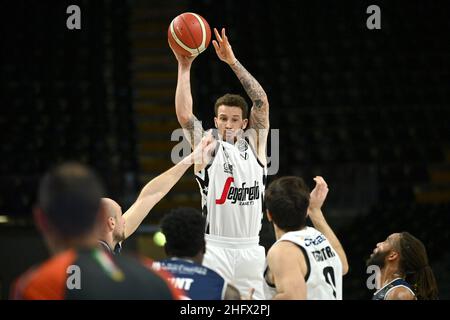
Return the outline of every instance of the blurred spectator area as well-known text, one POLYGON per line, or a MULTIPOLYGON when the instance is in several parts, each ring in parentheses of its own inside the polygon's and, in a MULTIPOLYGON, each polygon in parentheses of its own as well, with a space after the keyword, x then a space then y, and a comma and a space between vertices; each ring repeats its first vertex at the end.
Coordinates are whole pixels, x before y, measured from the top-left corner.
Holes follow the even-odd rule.
POLYGON ((81 7, 82 19, 81 30, 67 30, 66 25, 66 9, 69 3, 65 1, 18 1, 5 4, 1 11, 5 13, 0 22, 2 48, 0 52, 0 150, 2 157, 0 164, 0 214, 6 214, 12 217, 29 216, 31 207, 34 201, 38 180, 44 172, 56 164, 69 160, 80 161, 96 169, 106 183, 110 195, 120 196, 125 192, 124 188, 133 183, 137 167, 135 146, 136 144, 131 99, 128 32, 128 3, 107 1, 76 1, 70 4, 77 4, 81 7))

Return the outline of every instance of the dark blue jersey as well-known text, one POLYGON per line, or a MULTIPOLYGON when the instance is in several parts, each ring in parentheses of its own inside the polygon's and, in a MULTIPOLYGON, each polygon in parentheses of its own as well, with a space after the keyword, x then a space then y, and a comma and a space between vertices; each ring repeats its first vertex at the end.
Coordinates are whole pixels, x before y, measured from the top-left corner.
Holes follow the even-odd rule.
POLYGON ((410 284, 403 279, 399 278, 397 278, 387 284, 380 289, 375 292, 372 298, 372 300, 385 300, 389 292, 393 289, 400 286, 405 287, 410 290, 413 295, 415 296, 415 294, 410 284))
POLYGON ((174 286, 185 291, 187 297, 193 300, 223 300, 225 292, 226 286, 225 280, 216 272, 206 267, 188 260, 172 258, 159 261, 153 263, 153 268, 156 270, 162 269, 168 272, 174 276, 171 280, 174 286))

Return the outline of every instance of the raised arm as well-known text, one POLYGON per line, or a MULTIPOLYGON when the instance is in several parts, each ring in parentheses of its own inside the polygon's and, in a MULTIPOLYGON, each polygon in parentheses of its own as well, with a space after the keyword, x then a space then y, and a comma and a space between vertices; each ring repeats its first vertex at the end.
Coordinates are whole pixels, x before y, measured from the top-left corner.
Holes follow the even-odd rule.
POLYGON ((191 92, 190 75, 191 65, 196 56, 192 57, 181 56, 172 49, 178 62, 178 74, 175 101, 176 113, 178 121, 183 129, 185 130, 185 135, 188 139, 192 147, 199 143, 203 134, 203 129, 200 121, 195 116, 193 113, 193 101, 191 92))
POLYGON ((322 177, 319 176, 314 178, 316 186, 313 190, 310 195, 310 204, 308 210, 308 214, 315 228, 321 232, 328 240, 333 248, 337 253, 341 261, 344 275, 348 272, 348 267, 349 269, 347 258, 344 250, 340 242, 335 234, 331 228, 328 224, 321 210, 321 208, 326 198, 328 192, 328 188, 326 182, 322 177))
POLYGON ((270 126, 269 119, 269 104, 267 96, 264 90, 259 83, 242 65, 235 57, 224 28, 223 27, 220 35, 217 29, 213 29, 217 40, 213 40, 213 45, 219 58, 230 66, 240 81, 247 94, 252 101, 252 106, 250 116, 249 128, 255 130, 256 134, 254 135, 258 157, 265 162, 266 157, 265 153, 265 149, 267 141, 268 130, 270 126))
POLYGON ((155 178, 144 186, 135 202, 124 214, 125 224, 125 238, 127 238, 134 233, 152 208, 164 197, 179 180, 190 166, 195 162, 208 162, 211 151, 214 145, 212 136, 208 135, 203 138, 200 144, 196 147, 192 153, 170 169, 155 178))

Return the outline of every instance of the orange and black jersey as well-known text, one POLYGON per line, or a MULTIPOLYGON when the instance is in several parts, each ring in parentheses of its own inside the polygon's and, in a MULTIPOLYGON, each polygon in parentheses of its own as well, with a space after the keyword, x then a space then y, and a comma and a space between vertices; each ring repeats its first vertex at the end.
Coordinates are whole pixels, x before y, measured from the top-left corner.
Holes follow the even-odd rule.
POLYGON ((55 300, 62 299, 149 299, 168 300, 179 299, 183 293, 173 288, 164 277, 150 269, 135 259, 123 256, 116 257, 108 254, 98 248, 79 250, 68 250, 55 256, 36 268, 32 269, 23 275, 16 281, 11 298, 16 299, 51 299, 55 300), (78 271, 79 277, 78 281, 75 277, 78 271))

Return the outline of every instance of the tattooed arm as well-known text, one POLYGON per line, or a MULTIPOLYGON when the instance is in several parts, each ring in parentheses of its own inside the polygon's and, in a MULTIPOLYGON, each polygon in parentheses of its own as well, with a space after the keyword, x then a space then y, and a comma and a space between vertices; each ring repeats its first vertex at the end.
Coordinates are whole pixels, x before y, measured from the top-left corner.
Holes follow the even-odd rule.
POLYGON ((173 51, 175 56, 178 61, 178 74, 176 91, 175 102, 176 113, 178 121, 184 130, 185 137, 187 138, 193 148, 200 142, 204 132, 201 122, 197 119, 193 113, 193 101, 191 92, 190 77, 190 71, 192 63, 195 57, 190 57, 182 56, 173 51))
POLYGON ((266 154, 265 150, 267 141, 268 131, 270 126, 269 121, 269 104, 267 96, 264 90, 258 82, 241 64, 235 57, 223 27, 221 36, 217 30, 218 29, 213 29, 217 40, 213 40, 213 45, 219 58, 228 64, 237 76, 253 104, 251 110, 249 128, 250 126, 250 139, 257 152, 259 160, 266 164, 266 154))
POLYGON ((269 129, 269 105, 266 93, 258 82, 241 64, 237 59, 233 64, 229 65, 235 73, 239 79, 248 95, 251 99, 253 103, 251 110, 250 119, 250 128, 253 128, 257 130, 262 129, 269 129))

